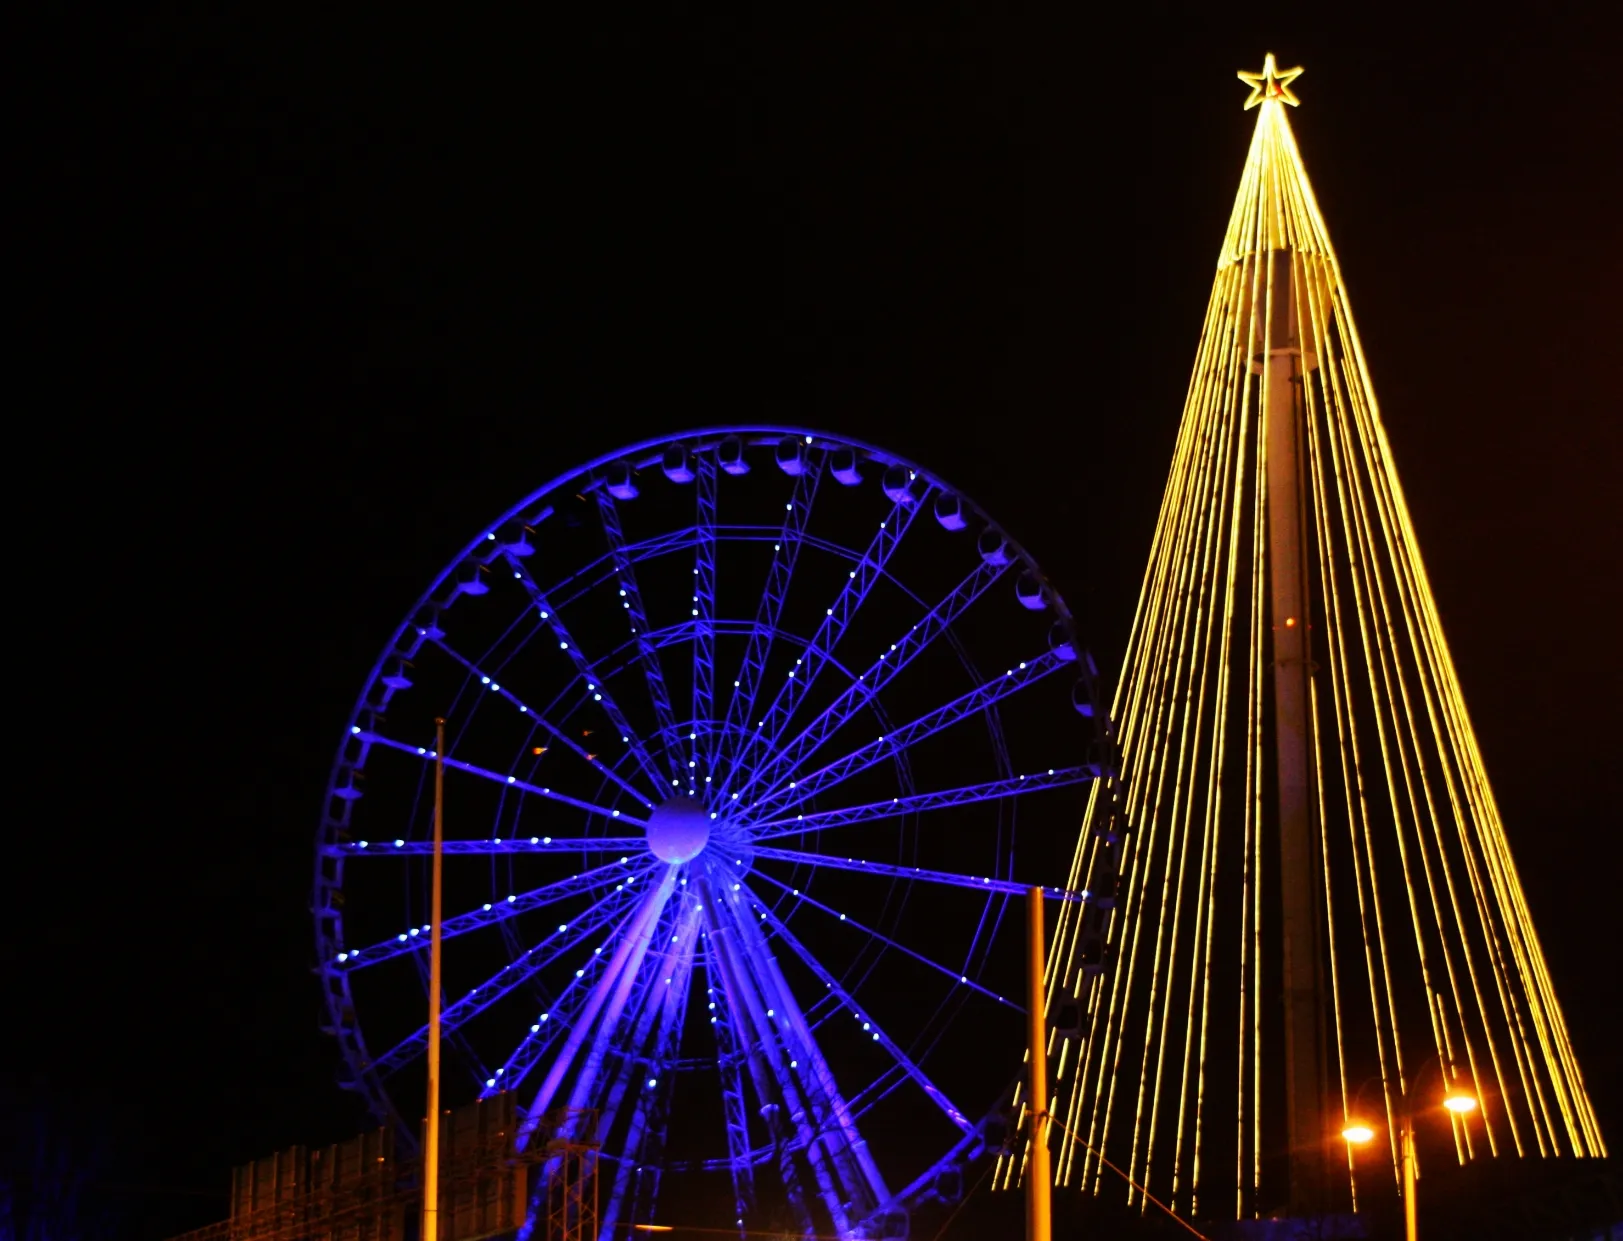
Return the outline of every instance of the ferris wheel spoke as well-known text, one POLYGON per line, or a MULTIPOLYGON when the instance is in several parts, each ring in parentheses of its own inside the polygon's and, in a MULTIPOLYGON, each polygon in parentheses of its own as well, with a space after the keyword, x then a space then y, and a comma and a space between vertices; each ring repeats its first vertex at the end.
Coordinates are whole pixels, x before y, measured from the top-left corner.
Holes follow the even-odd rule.
MULTIPOLYGON (((572 573, 556 581, 551 590, 551 597, 562 607, 569 606, 616 577, 618 572, 618 562, 612 549, 607 551, 572 573)), ((658 534, 638 542, 625 544, 623 554, 633 564, 675 553, 690 547, 695 537, 695 531, 689 527, 658 534)))
MULTIPOLYGON (((604 676, 594 664, 585 657, 578 643, 574 641, 557 610, 548 600, 521 560, 509 554, 507 559, 542 621, 547 623, 560 648, 568 657, 593 700, 601 706, 655 789, 663 787, 657 766, 648 753, 644 742, 632 727, 609 690, 604 676)), ((646 646, 639 633, 638 650, 646 646)))
POLYGON ((748 1106, 743 1079, 744 1052, 740 1046, 725 991, 714 960, 714 949, 706 944, 701 948, 701 959, 704 969, 709 1020, 716 1041, 717 1067, 720 1078, 731 1176, 735 1199, 735 1214, 741 1221, 754 1207, 755 1197, 753 1173, 754 1153, 751 1143, 748 1106))
POLYGON ((640 919, 648 903, 645 893, 629 911, 619 910, 624 914, 561 991, 545 1005, 517 1046, 495 1073, 483 1083, 482 1098, 495 1091, 517 1089, 529 1072, 558 1040, 569 1032, 613 958, 602 953, 622 940, 628 929, 640 919))
MULTIPOLYGON (((618 1110, 638 1064, 647 1058, 643 1052, 675 989, 685 989, 697 941, 698 901, 685 901, 678 912, 668 903, 650 933, 650 946, 633 977, 626 981, 627 999, 620 1012, 604 1017, 586 1054, 566 1106, 571 1109, 598 1108, 604 1113, 606 1125, 618 1110), (603 1067, 617 1053, 620 1064, 611 1080, 604 1082, 603 1067)), ((656 1087, 659 1075, 650 1074, 656 1087)))
MULTIPOLYGON (((792 897, 795 902, 809 906, 933 970, 960 986, 965 987, 1017 1012, 1026 1011, 1022 1006, 987 988, 960 970, 952 969, 893 939, 842 912, 836 910, 762 871, 755 871, 751 874, 792 897)), ((735 891, 744 891, 743 880, 734 878, 732 882, 739 884, 735 891)), ((773 915, 764 920, 775 925, 779 924, 773 915)))
MULTIPOLYGON (((628 553, 615 501, 604 488, 598 488, 596 497, 601 525, 614 561, 621 600, 635 638, 649 696, 655 715, 657 736, 674 736, 674 713, 657 649, 650 639, 650 629, 631 557, 628 553)), ((680 770, 673 751, 667 751, 672 775, 680 775, 680 770)))
MULTIPOLYGON (((803 851, 768 847, 752 847, 756 860, 769 860, 821 869, 837 869, 895 879, 900 879, 1016 896, 1026 896, 1032 885, 985 877, 979 877, 927 869, 803 851)), ((1046 899, 1072 901, 1085 900, 1087 893, 1075 893, 1059 888, 1043 888, 1046 899)))
MULTIPOLYGON (((479 777, 512 789, 578 808, 590 814, 630 825, 646 827, 646 821, 626 814, 619 810, 599 806, 560 792, 548 786, 536 785, 512 775, 505 775, 447 755, 444 759, 444 767, 479 777)), ((415 755, 431 765, 436 759, 436 751, 356 728, 355 735, 368 745, 376 744, 410 755, 415 755)))
MULTIPOLYGON (((646 837, 531 837, 443 841, 442 852, 448 856, 470 855, 481 856, 609 852, 622 853, 642 849, 646 844, 646 837)), ((422 856, 433 855, 433 841, 363 841, 323 846, 326 855, 348 858, 422 856)))
MULTIPOLYGON (((716 495, 717 471, 714 456, 702 454, 696 459, 697 535, 695 542, 695 564, 691 612, 697 623, 692 672, 692 719, 697 722, 709 721, 713 718, 715 643, 716 532, 716 495)), ((702 757, 707 774, 712 767, 710 733, 704 732, 697 737, 689 755, 691 772, 702 757)))
MULTIPOLYGON (((613 555, 606 551, 601 557, 553 583, 548 596, 561 607, 567 608, 617 577, 613 555)), ((686 527, 625 545, 625 556, 634 565, 691 549, 699 534, 695 527, 686 527)), ((776 525, 718 523, 716 527, 718 541, 782 543, 782 529, 776 525)), ((798 540, 805 545, 850 558, 850 550, 829 540, 807 533, 801 533, 798 540)), ((805 475, 814 473, 816 461, 808 457, 805 475)))
MULTIPOLYGON (((773 557, 742 661, 729 698, 723 738, 741 735, 754 710, 761 680, 781 616, 822 471, 822 459, 811 458, 796 479, 791 498, 786 505, 786 518, 774 544, 773 557)), ((730 751, 724 755, 728 764, 717 790, 725 795, 741 755, 730 751)))
POLYGON ((840 1233, 848 1231, 847 1214, 854 1204, 874 1205, 888 1197, 884 1181, 867 1146, 859 1134, 833 1074, 806 1023, 805 1018, 738 886, 721 882, 728 878, 723 868, 711 861, 707 868, 710 885, 721 887, 717 921, 725 931, 719 937, 723 950, 735 953, 734 974, 748 983, 742 988, 756 1030, 753 1042, 772 1058, 818 1184, 819 1192, 840 1233), (805 1099, 804 1111, 794 1108, 796 1094, 805 1099))
POLYGON ((807 834, 833 828, 877 822, 929 810, 1001 799, 1030 792, 1091 781, 1097 778, 1092 767, 1066 767, 979 784, 904 796, 849 807, 783 817, 751 825, 751 838, 755 842, 807 834))
POLYGON ((453 648, 442 638, 435 638, 434 644, 470 674, 479 678, 482 685, 511 704, 552 738, 554 743, 561 744, 574 753, 595 770, 606 776, 643 805, 650 808, 653 804, 646 794, 620 775, 612 766, 601 763, 598 755, 588 751, 571 735, 558 727, 542 713, 536 712, 508 687, 493 678, 476 664, 453 648))
POLYGON ((716 1014, 711 1023, 729 1027, 734 1060, 721 1066, 725 1079, 730 1067, 740 1108, 744 1102, 742 1075, 746 1069, 753 1083, 767 1140, 760 1152, 748 1145, 749 1129, 746 1115, 735 1125, 729 1122, 729 1153, 739 1219, 743 1217, 745 1199, 753 1203, 753 1166, 766 1154, 775 1153, 786 1196, 804 1231, 810 1232, 812 1223, 794 1154, 798 1148, 812 1157, 816 1149, 803 1107, 781 1108, 778 1101, 799 1097, 763 1012, 768 1006, 743 982, 748 970, 739 937, 724 919, 722 899, 710 866, 703 870, 706 970, 716 1014), (792 1135, 785 1130, 785 1112, 794 1126, 792 1135))
MULTIPOLYGON (((479 909, 445 919, 442 924, 441 939, 453 938, 572 897, 610 887, 617 882, 629 884, 650 868, 632 866, 616 861, 520 894, 512 894, 504 899, 486 903, 479 909)), ((368 947, 339 953, 336 959, 339 969, 352 970, 377 964, 395 957, 428 950, 431 926, 426 924, 400 932, 394 937, 368 947)))
POLYGON ((980 712, 1059 669, 1068 661, 1062 652, 1050 651, 1022 663, 952 701, 900 727, 816 771, 780 786, 748 809, 752 819, 784 814, 821 791, 833 786, 932 735, 980 712))
POLYGON ((746 729, 747 740, 737 763, 746 762, 758 748, 769 754, 774 752, 790 719, 809 691, 875 583, 885 574, 886 567, 928 495, 896 503, 880 526, 871 543, 854 568, 848 571, 848 579, 826 611, 824 618, 797 665, 790 670, 770 707, 754 728, 746 729))
MULTIPOLYGON (((659 918, 674 889, 677 867, 665 867, 663 878, 644 899, 625 935, 621 936, 612 957, 587 994, 579 1013, 571 1020, 565 1041, 554 1057, 517 1133, 517 1149, 524 1149, 556 1095, 582 1047, 601 1015, 610 1026, 617 1020, 651 943, 659 918)), ((521 1073, 512 1084, 522 1079, 521 1073)))
MULTIPOLYGON (((677 926, 672 944, 654 975, 651 993, 644 1005, 644 1015, 623 1058, 617 1081, 618 1089, 605 1110, 606 1117, 618 1114, 627 1085, 635 1092, 635 1101, 624 1145, 625 1155, 620 1161, 601 1225, 601 1233, 610 1235, 630 1196, 629 1220, 646 1222, 662 1169, 664 1145, 673 1084, 673 1070, 685 1017, 698 936, 698 901, 688 901, 677 926), (632 1052, 649 1045, 651 1034, 652 1044, 645 1058, 632 1052)), ((601 1138, 607 1139, 606 1123, 601 1138)))
POLYGON ((745 800, 756 787, 771 787, 799 765, 867 707, 872 698, 972 605, 1007 569, 1008 564, 982 561, 956 588, 885 651, 838 696, 831 705, 755 771, 739 791, 745 800))
MULTIPOLYGON (((485 979, 442 1010, 442 1022, 447 1030, 456 1030, 569 953, 581 946, 591 935, 622 912, 633 895, 622 891, 610 895, 593 905, 579 917, 559 927, 545 939, 485 979)), ((374 1066, 383 1075, 391 1074, 424 1053, 428 1043, 428 1029, 426 1025, 377 1058, 374 1066)))
POLYGON ((800 941, 766 904, 746 886, 742 891, 756 912, 762 915, 778 936, 849 1010, 862 1027, 947 1117, 953 1124, 967 1134, 974 1126, 967 1117, 880 1027, 878 1023, 800 941))

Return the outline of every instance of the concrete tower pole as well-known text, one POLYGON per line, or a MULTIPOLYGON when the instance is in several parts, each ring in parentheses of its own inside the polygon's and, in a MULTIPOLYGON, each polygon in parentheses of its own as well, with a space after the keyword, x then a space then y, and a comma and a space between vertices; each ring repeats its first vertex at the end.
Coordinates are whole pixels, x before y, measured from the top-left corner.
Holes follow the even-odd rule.
POLYGON ((1257 320, 1264 330, 1261 353, 1263 418, 1266 453, 1268 568, 1271 608, 1280 862, 1283 992, 1291 1212, 1297 1216, 1323 1210, 1325 1130, 1324 1110, 1320 946, 1317 891, 1319 886, 1311 745, 1309 612, 1306 585, 1305 461, 1303 384, 1315 360, 1304 356, 1301 339, 1298 288, 1309 272, 1290 249, 1273 249, 1268 256, 1266 313, 1257 320))

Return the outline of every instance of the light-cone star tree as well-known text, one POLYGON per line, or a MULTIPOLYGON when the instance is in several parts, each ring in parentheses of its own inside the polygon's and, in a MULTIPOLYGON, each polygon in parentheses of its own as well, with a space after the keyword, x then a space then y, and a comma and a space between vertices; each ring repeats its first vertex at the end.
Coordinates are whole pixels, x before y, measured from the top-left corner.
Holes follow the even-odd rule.
POLYGON ((1127 1189, 1101 1167, 1101 1154, 1181 1214, 1345 1211, 1385 1158, 1354 1159, 1337 1135, 1353 1116, 1386 1118, 1394 1168, 1404 1096, 1435 1103, 1444 1082, 1479 1099, 1476 1113, 1437 1121, 1423 1159, 1605 1154, 1605 1148, 1544 960, 1444 637, 1337 261, 1286 116, 1298 70, 1278 71, 1270 54, 1262 73, 1243 74, 1259 116, 1219 261, 1114 710, 1122 775, 1091 797, 1070 880, 1104 899, 1062 911, 1049 967, 1054 1174, 1060 1184, 1127 1189))

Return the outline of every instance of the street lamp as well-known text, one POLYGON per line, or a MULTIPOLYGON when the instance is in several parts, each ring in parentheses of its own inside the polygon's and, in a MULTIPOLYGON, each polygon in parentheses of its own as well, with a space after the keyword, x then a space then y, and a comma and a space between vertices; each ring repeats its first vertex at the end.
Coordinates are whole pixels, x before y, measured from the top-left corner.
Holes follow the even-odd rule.
MULTIPOLYGON (((1405 1230, 1406 1241, 1418 1241, 1416 1190, 1416 1156, 1414 1132, 1414 1119, 1420 1083, 1427 1069, 1435 1067, 1442 1077, 1441 1064, 1436 1056, 1431 1056, 1421 1067, 1402 1096, 1399 1114, 1405 1230)), ((1442 1101, 1442 1107, 1454 1115, 1462 1117, 1474 1111, 1478 1105, 1476 1097, 1453 1082, 1445 1081, 1447 1091, 1442 1101)), ((1365 1123, 1353 1119, 1342 1131, 1342 1139, 1355 1146, 1368 1143, 1376 1136, 1376 1129, 1365 1123)))

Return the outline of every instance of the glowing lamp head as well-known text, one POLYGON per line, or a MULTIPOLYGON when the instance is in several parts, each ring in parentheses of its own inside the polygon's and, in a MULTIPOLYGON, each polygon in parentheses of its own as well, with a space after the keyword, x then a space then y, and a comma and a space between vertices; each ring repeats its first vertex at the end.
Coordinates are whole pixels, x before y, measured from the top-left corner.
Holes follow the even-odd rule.
POLYGON ((1354 1144, 1364 1144, 1370 1142, 1375 1136, 1374 1130, 1370 1126, 1360 1123, 1353 1123, 1342 1130, 1342 1137, 1348 1142, 1354 1144))
POLYGON ((1464 1115, 1473 1112, 1477 1107, 1477 1101, 1475 1097, 1465 1092, 1456 1090, 1451 1092, 1444 1100, 1444 1107, 1457 1115, 1464 1115))

